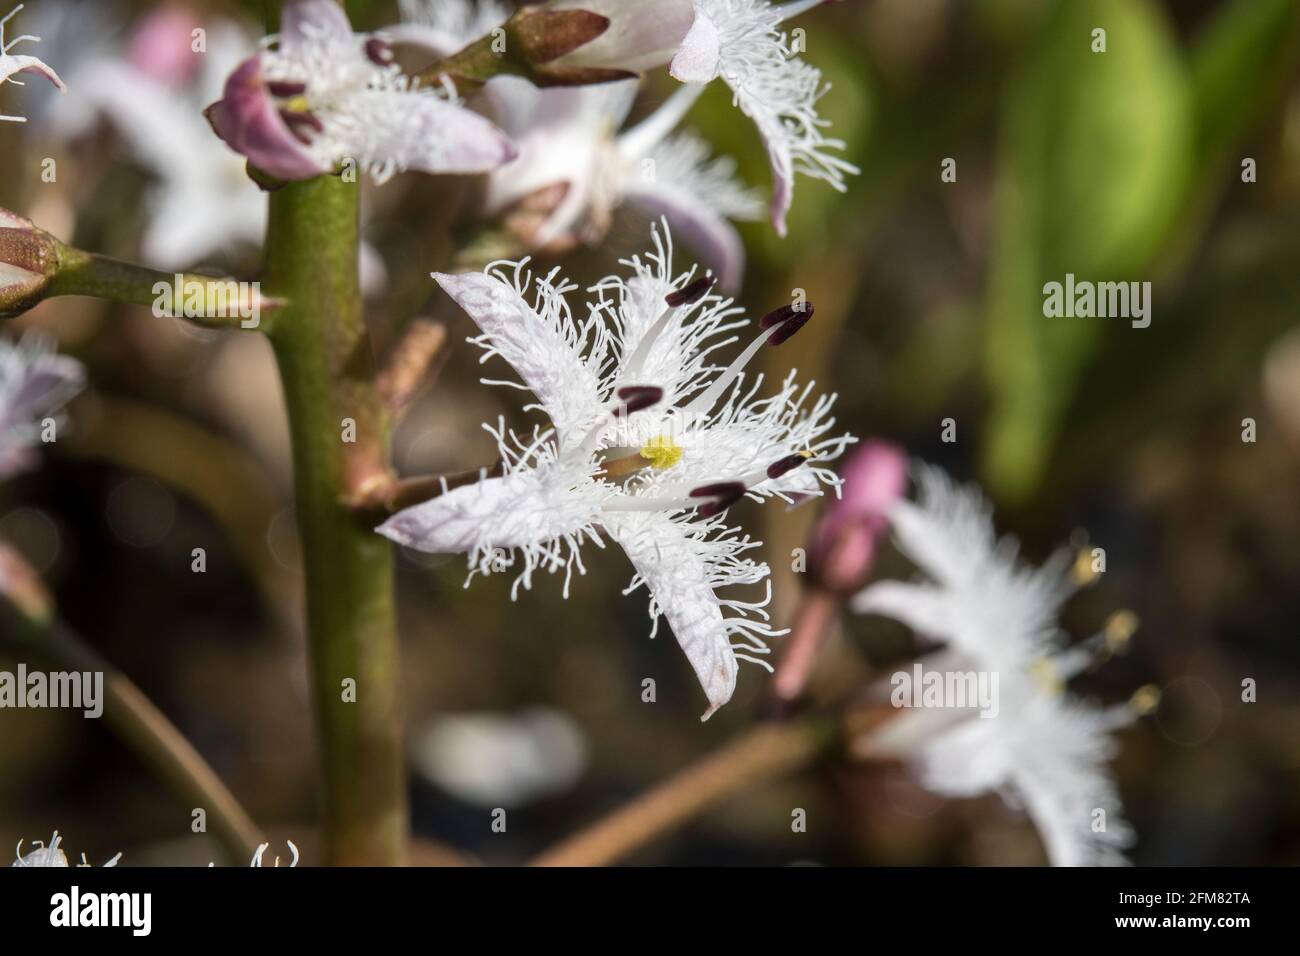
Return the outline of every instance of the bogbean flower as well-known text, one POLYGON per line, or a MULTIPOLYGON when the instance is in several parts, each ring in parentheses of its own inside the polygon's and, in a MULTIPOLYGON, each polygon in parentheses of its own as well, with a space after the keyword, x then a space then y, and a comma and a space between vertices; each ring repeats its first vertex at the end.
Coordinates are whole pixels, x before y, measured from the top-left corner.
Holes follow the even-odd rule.
POLYGON ((1131 842, 1132 831, 1122 819, 1118 791, 1106 765, 1117 749, 1112 732, 1132 721, 1137 712, 1133 706, 1099 707, 1069 694, 1064 684, 1091 663, 1098 650, 1112 650, 1127 641, 1135 627, 1128 611, 1115 615, 1103 634, 1068 649, 1057 621, 1060 606, 1072 592, 1067 561, 1059 555, 1037 569, 1019 563, 1015 542, 996 538, 989 506, 977 489, 958 487, 941 471, 922 467, 918 472, 919 504, 900 499, 889 512, 899 547, 931 580, 927 582, 879 582, 862 591, 854 600, 855 610, 896 618, 921 634, 944 641, 948 649, 931 668, 947 672, 984 672, 998 676, 996 713, 954 720, 953 711, 910 710, 893 719, 868 744, 869 753, 908 757, 918 765, 924 786, 947 796, 971 796, 995 792, 1029 813, 1054 865, 1102 865, 1124 863, 1123 848, 1131 842))
POLYGON ((744 246, 731 221, 761 218, 761 200, 734 178, 735 162, 729 157, 710 158, 709 145, 691 132, 668 136, 696 97, 698 90, 684 89, 639 123, 619 133, 637 95, 639 82, 631 80, 593 86, 539 90, 521 78, 499 77, 487 84, 486 93, 496 120, 519 146, 519 158, 488 175, 487 212, 494 214, 523 209, 513 215, 532 246, 541 248, 598 242, 608 230, 614 209, 627 201, 654 219, 663 218, 715 273, 724 292, 736 291, 743 276, 744 246))
MULTIPOLYGON (((19 4, 0 20, 0 85, 7 83, 21 86, 24 82, 12 78, 21 73, 30 73, 44 77, 62 92, 67 88, 56 72, 39 59, 30 55, 11 54, 10 50, 22 41, 39 42, 39 37, 28 35, 22 35, 10 40, 5 39, 5 25, 25 7, 19 4)), ((0 114, 0 121, 17 122, 26 122, 25 117, 0 114)))
POLYGON ((84 366, 72 358, 59 355, 45 338, 29 332, 16 344, 0 339, 0 480, 32 468, 36 459, 33 449, 41 440, 45 420, 53 418, 56 422, 63 405, 85 386, 84 366))
MULTIPOLYGON (((23 844, 21 840, 16 849, 16 861, 10 866, 14 868, 45 867, 70 867, 68 859, 59 845, 62 840, 56 830, 47 845, 34 840, 35 849, 23 854, 22 850, 23 844)), ((119 853, 102 865, 106 867, 115 867, 123 855, 119 853)), ((81 862, 76 866, 91 867, 84 853, 81 853, 81 862)))
POLYGON ((502 423, 489 430, 498 441, 503 473, 450 491, 396 514, 378 530, 405 546, 432 552, 468 552, 472 576, 522 564, 514 587, 530 587, 534 571, 564 572, 566 597, 573 569, 584 572, 580 547, 613 538, 626 552, 636 571, 628 592, 647 586, 653 622, 665 616, 709 699, 706 718, 732 698, 740 659, 759 662, 775 632, 767 622, 767 596, 751 602, 717 593, 721 589, 764 582, 770 569, 747 555, 761 544, 727 524, 725 513, 737 500, 816 495, 839 482, 827 465, 854 439, 846 435, 830 437, 832 396, 815 398, 789 376, 772 394, 761 397, 762 375, 747 381, 742 370, 761 348, 784 342, 812 317, 812 305, 782 307, 762 318, 755 339, 725 369, 711 363, 714 351, 733 341, 741 309, 710 291, 712 279, 673 272, 671 241, 655 232, 653 251, 625 262, 631 277, 608 276, 590 289, 594 299, 577 316, 566 297, 576 289, 553 272, 536 278, 520 263, 496 263, 481 274, 433 276, 479 326, 486 359, 498 355, 512 365, 551 422, 524 435, 508 434, 502 423))
MULTIPOLYGON (((731 221, 761 218, 761 200, 734 178, 735 162, 727 157, 710 158, 709 146, 689 131, 670 136, 703 87, 684 88, 637 125, 620 133, 641 86, 636 79, 581 86, 540 89, 519 76, 499 76, 488 81, 484 90, 485 110, 518 147, 518 157, 488 174, 486 213, 505 216, 512 230, 532 248, 558 250, 580 242, 595 243, 606 235, 614 209, 627 200, 655 219, 662 217, 717 275, 724 291, 735 291, 742 279, 745 249, 731 221)), ((446 56, 505 22, 509 12, 494 0, 403 0, 402 9, 407 22, 384 32, 396 41, 424 48, 436 56, 446 56)))
POLYGON ((786 20, 819 4, 823 0, 798 0, 778 5, 762 0, 695 0, 695 17, 690 30, 672 60, 669 72, 684 83, 706 84, 719 77, 732 89, 734 104, 754 122, 765 144, 773 174, 772 223, 780 236, 786 233, 786 216, 791 205, 794 174, 799 173, 825 181, 838 191, 845 191, 844 175, 858 172, 854 165, 827 151, 843 149, 844 142, 824 135, 829 123, 817 114, 817 102, 828 89, 819 70, 797 58, 781 25, 786 20))
POLYGON ((291 0, 283 8, 281 32, 273 43, 238 67, 227 80, 223 98, 206 111, 215 132, 232 148, 265 173, 282 180, 300 180, 335 171, 351 160, 381 183, 403 169, 432 173, 471 173, 493 169, 514 156, 513 144, 488 121, 460 105, 449 85, 422 88, 400 72, 388 42, 380 36, 354 33, 341 7, 330 0, 291 0))

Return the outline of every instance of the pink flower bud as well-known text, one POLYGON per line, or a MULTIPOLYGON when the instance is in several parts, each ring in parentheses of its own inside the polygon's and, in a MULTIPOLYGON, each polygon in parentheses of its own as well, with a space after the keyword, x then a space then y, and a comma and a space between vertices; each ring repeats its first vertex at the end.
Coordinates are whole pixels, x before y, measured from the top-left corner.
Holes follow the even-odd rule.
POLYGON ((883 441, 873 440, 863 443, 840 472, 844 481, 840 499, 832 501, 814 530, 810 559, 811 569, 822 586, 838 592, 855 591, 869 574, 880 542, 887 530, 889 509, 905 493, 909 461, 903 449, 883 441))
POLYGON ((134 28, 126 54, 127 61, 139 71, 167 88, 182 89, 192 78, 199 63, 198 55, 192 49, 193 31, 201 25, 194 11, 184 6, 167 6, 146 15, 134 28))

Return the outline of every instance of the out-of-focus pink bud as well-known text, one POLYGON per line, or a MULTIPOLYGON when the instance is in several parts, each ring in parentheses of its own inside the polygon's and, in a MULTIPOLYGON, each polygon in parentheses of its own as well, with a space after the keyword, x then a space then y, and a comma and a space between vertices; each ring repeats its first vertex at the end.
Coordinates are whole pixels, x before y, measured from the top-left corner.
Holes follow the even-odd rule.
POLYGON ((857 591, 870 572, 878 547, 888 528, 888 510, 905 493, 909 461, 903 449, 888 442, 872 440, 863 443, 851 457, 841 472, 844 482, 839 499, 831 502, 814 531, 810 556, 810 570, 821 586, 836 592, 857 591))
POLYGON ((58 268, 58 241, 23 218, 0 208, 0 318, 22 313, 41 301, 58 268))
POLYGON ((126 59, 135 69, 169 89, 178 89, 186 86, 193 76, 199 64, 199 55, 193 51, 193 31, 202 25, 193 10, 184 5, 168 5, 145 16, 134 28, 126 54, 126 59))
POLYGON ((215 133, 233 149, 248 159, 253 166, 278 179, 291 180, 307 179, 327 172, 328 168, 310 155, 282 117, 263 79, 260 61, 256 55, 243 62, 227 80, 222 99, 208 107, 205 113, 215 133))

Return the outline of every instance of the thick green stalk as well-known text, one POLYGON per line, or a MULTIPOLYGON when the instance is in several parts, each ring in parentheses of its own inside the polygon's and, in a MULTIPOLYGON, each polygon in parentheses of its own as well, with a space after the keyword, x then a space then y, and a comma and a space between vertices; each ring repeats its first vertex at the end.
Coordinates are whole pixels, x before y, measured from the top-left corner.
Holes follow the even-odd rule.
POLYGON ((285 299, 268 330, 280 370, 292 436, 297 512, 307 596, 309 654, 322 764, 325 838, 328 860, 334 865, 399 865, 404 862, 408 826, 400 731, 391 551, 389 545, 344 503, 386 473, 387 418, 374 386, 373 360, 363 318, 357 277, 358 186, 329 176, 287 185, 271 193, 264 284, 268 294, 285 299))

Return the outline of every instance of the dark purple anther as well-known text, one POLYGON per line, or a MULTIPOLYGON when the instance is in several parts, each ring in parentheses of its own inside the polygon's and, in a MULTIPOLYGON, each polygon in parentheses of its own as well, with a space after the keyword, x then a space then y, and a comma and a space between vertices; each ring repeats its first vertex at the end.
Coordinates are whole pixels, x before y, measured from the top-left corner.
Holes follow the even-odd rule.
POLYGON ((765 330, 780 326, 768 339, 767 346, 777 346, 785 342, 800 330, 812 317, 814 310, 812 303, 805 302, 801 306, 787 305, 768 313, 759 322, 759 328, 765 330))
POLYGON ((767 467, 766 474, 769 479, 776 479, 788 473, 808 461, 811 456, 800 453, 796 453, 782 458, 767 467))
POLYGON ((654 406, 662 401, 664 393, 662 388, 655 386, 626 386, 618 389, 616 395, 620 404, 615 414, 626 415, 654 406))
POLYGON ((746 488, 742 482, 720 482, 698 487, 690 491, 689 496, 693 498, 711 498, 712 500, 700 506, 697 511, 700 516, 706 518, 712 517, 723 512, 745 495, 746 488))
POLYGON ((392 64, 395 58, 391 45, 387 42, 377 37, 371 37, 364 45, 365 54, 375 65, 386 66, 392 64))
POLYGON ((682 305, 695 302, 702 298, 712 287, 716 281, 712 276, 706 276, 692 282, 680 290, 665 295, 665 302, 671 307, 678 307, 682 305))
POLYGON ((266 88, 274 97, 283 99, 303 94, 307 90, 304 82, 280 80, 271 80, 266 83, 266 88))

